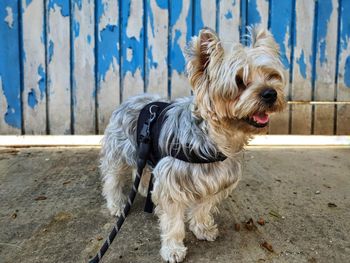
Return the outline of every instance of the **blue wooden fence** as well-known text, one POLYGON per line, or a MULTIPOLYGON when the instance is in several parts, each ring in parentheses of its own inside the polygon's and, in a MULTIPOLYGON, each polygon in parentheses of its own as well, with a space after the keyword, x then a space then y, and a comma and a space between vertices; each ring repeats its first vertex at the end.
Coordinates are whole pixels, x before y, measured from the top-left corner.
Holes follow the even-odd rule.
POLYGON ((153 92, 171 98, 189 95, 190 91, 184 72, 185 59, 182 53, 187 42, 204 26, 209 26, 217 31, 222 41, 238 42, 245 33, 247 25, 260 24, 271 30, 280 46, 283 62, 287 70, 290 81, 285 90, 291 105, 283 114, 274 117, 270 126, 270 134, 350 134, 350 0, 162 0, 0 0, 0 134, 88 134, 103 133, 111 112, 123 99, 141 92, 153 92))

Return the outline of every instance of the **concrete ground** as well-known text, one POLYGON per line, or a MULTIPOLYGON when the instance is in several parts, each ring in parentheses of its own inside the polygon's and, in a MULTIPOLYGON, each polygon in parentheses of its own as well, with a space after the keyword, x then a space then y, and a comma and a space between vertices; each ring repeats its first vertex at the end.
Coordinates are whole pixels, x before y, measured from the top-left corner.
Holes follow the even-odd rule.
MULTIPOLYGON (((243 178, 238 187, 220 207, 221 213, 216 217, 220 231, 220 237, 214 242, 197 241, 191 233, 187 232, 185 243, 188 248, 187 262, 350 262, 350 149, 325 149, 249 149, 245 154, 246 163, 243 178), (257 224, 260 217, 265 221, 264 225, 257 224), (261 245, 265 242, 273 247, 266 248, 261 245), (251 218, 254 225, 245 223, 251 218)), ((88 258, 95 254, 115 221, 107 212, 101 193, 101 186, 97 167, 99 148, 29 148, 13 150, 0 148, 0 263, 87 262, 88 258)), ((103 262, 160 262, 159 250, 160 244, 156 217, 142 212, 144 199, 138 196, 135 204, 120 233, 105 256, 103 262)))

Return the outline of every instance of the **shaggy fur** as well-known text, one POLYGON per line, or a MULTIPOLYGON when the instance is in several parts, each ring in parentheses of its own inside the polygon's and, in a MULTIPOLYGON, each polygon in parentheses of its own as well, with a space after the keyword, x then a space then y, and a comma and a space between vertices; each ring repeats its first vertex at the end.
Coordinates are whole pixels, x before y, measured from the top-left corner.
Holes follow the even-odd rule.
MULTIPOLYGON (((269 114, 282 110, 285 105, 283 90, 285 79, 283 68, 279 58, 278 46, 269 32, 263 29, 253 28, 250 32, 251 45, 247 47, 237 44, 226 50, 216 34, 210 29, 201 30, 198 37, 194 37, 186 54, 188 77, 195 96, 175 100, 167 113, 167 118, 163 125, 159 140, 159 146, 162 153, 170 153, 172 148, 183 149, 185 153, 189 144, 195 153, 207 156, 222 153, 228 157, 225 161, 205 164, 192 164, 170 157, 162 158, 154 169, 154 189, 152 193, 152 199, 156 206, 155 211, 159 218, 162 243, 160 253, 163 259, 170 262, 181 262, 185 257, 187 249, 184 245, 185 231, 185 222, 189 222, 189 228, 199 240, 214 241, 219 233, 212 214, 217 211, 217 205, 236 187, 241 175, 240 152, 254 134, 266 133, 269 114)), ((112 215, 120 216, 126 199, 122 189, 126 178, 136 167, 137 156, 136 129, 139 112, 148 103, 162 100, 157 96, 144 94, 128 99, 112 115, 104 136, 100 165, 103 178, 103 194, 107 201, 107 206, 112 215)), ((150 168, 143 175, 139 191, 145 194, 148 183, 150 168)))

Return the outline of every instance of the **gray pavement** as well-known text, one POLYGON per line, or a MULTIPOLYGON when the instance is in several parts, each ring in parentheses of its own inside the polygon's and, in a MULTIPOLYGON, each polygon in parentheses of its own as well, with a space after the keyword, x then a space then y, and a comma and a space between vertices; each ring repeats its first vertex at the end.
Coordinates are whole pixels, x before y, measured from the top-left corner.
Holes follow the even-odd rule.
MULTIPOLYGON (((187 262, 350 262, 350 149, 258 149, 250 148, 245 154, 246 163, 243 178, 238 187, 220 207, 220 214, 216 216, 220 231, 220 237, 214 242, 199 241, 188 231, 185 242, 188 249, 187 262), (262 246, 265 241, 272 246, 272 252, 262 246), (246 221, 253 219, 254 227, 246 226, 246 221), (259 217, 265 221, 264 226, 257 223, 259 217)), ((85 262, 96 253, 115 220, 108 213, 101 195, 101 186, 97 167, 99 148, 27 148, 18 150, 0 149, 0 263, 85 262)), ((102 262, 161 262, 159 254, 160 242, 156 216, 142 213, 144 198, 138 196, 135 204, 120 233, 102 262)))

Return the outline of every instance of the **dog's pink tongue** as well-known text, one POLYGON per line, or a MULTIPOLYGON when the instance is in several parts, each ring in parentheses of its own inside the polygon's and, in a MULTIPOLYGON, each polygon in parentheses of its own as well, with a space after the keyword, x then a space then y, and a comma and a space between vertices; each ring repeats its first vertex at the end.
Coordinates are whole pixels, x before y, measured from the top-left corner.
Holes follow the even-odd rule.
POLYGON ((260 124, 264 124, 268 122, 269 120, 269 116, 265 113, 261 113, 253 115, 253 117, 254 121, 260 124))

